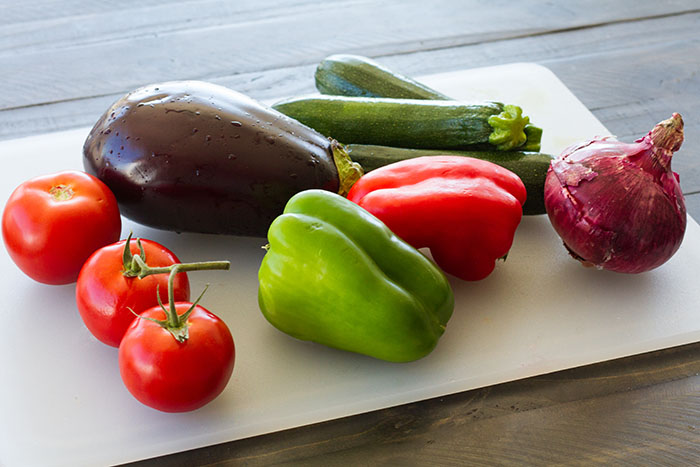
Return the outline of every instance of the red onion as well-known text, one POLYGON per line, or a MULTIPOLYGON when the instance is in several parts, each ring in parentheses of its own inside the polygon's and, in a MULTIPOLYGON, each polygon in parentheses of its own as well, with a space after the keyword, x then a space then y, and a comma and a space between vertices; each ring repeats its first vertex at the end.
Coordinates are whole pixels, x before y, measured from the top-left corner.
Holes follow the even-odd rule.
POLYGON ((631 144, 620 142, 611 137, 600 137, 565 149, 560 157, 551 163, 545 183, 545 205, 550 221, 572 256, 586 265, 624 273, 640 273, 660 266, 673 256, 680 246, 686 227, 686 208, 677 173, 671 171, 671 157, 680 147, 683 140, 683 122, 680 114, 674 113, 671 118, 656 125, 647 135, 631 144))

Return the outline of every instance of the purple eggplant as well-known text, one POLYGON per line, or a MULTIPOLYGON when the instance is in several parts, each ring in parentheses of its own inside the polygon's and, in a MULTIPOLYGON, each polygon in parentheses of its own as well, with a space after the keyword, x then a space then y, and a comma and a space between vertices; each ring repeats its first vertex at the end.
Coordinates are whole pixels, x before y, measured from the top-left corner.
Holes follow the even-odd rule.
POLYGON ((83 150, 85 170, 101 179, 114 193, 124 216, 144 225, 166 230, 265 237, 272 220, 281 214, 287 201, 297 192, 317 188, 345 194, 361 174, 360 166, 352 162, 342 146, 312 129, 244 95, 224 87, 199 81, 174 81, 139 88, 119 99, 101 116, 86 139, 83 150))

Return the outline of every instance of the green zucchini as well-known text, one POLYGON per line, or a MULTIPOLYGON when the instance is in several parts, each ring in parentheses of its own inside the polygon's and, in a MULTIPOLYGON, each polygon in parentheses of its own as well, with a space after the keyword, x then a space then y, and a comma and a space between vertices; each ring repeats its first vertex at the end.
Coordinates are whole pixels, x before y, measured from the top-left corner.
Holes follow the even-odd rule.
POLYGON ((370 171, 389 164, 411 158, 436 155, 456 155, 481 159, 495 163, 513 172, 521 178, 527 190, 527 199, 523 207, 523 214, 528 215, 545 214, 544 199, 544 183, 550 163, 553 157, 547 154, 534 152, 483 150, 470 151, 427 150, 356 144, 348 144, 346 149, 353 161, 359 163, 365 172, 370 171))
MULTIPOLYGON (((394 72, 366 57, 354 55, 332 55, 321 61, 317 67, 315 74, 316 87, 321 94, 331 95, 365 97, 376 97, 406 99, 449 100, 453 99, 425 85, 406 76, 394 72)), ((527 138, 527 144, 520 150, 539 151, 542 133, 541 129, 531 124, 526 124, 525 131, 527 138)))
POLYGON ((332 55, 320 62, 316 69, 315 76, 316 87, 321 94, 367 97, 384 97, 414 99, 445 100, 450 100, 450 98, 408 77, 396 73, 365 57, 354 55, 332 55))
POLYGON ((479 146, 494 147, 500 150, 514 150, 526 144, 527 137, 523 129, 529 122, 529 117, 523 116, 520 107, 493 102, 481 104, 468 104, 458 101, 400 99, 313 95, 297 97, 279 102, 272 107, 321 133, 344 143, 373 144, 398 147, 440 149, 459 149, 479 146))

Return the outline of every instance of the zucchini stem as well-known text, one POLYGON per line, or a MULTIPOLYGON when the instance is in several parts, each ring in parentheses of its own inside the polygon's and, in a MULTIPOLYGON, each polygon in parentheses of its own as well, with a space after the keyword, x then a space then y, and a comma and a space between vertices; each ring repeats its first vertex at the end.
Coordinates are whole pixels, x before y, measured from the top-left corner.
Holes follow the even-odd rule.
POLYGON ((516 149, 524 145, 527 139, 525 128, 529 123, 529 117, 523 116, 521 107, 513 105, 505 105, 502 112, 497 115, 493 115, 488 118, 488 124, 494 129, 489 137, 489 143, 497 147, 497 149, 506 151, 516 149))

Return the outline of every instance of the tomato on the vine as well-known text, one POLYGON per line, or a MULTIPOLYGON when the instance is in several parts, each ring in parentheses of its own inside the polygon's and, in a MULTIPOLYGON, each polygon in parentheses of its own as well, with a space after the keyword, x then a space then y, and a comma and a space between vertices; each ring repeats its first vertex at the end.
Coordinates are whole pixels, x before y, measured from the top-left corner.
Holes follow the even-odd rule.
POLYGON ((195 410, 215 399, 225 388, 233 371, 235 356, 234 341, 228 328, 222 320, 202 306, 186 302, 179 302, 167 310, 158 306, 145 311, 129 327, 120 344, 118 358, 121 377, 129 392, 138 400, 148 406, 164 412, 181 412, 195 410), (178 317, 173 321, 173 314, 178 317))
POLYGON ((94 176, 78 171, 66 171, 30 179, 17 187, 8 200, 2 216, 2 232, 5 245, 11 258, 26 275, 41 283, 57 285, 75 282, 83 264, 95 250, 118 240, 121 232, 121 220, 116 198, 106 185, 94 176))
MULTIPOLYGON (((143 239, 133 241, 129 238, 106 246, 94 252, 83 265, 76 286, 76 303, 83 321, 92 334, 100 341, 111 346, 118 347, 125 332, 137 314, 158 304, 158 294, 163 302, 168 300, 168 272, 138 277, 147 269, 159 268, 163 269, 179 262, 175 254, 164 246, 154 241, 143 239), (141 258, 140 264, 134 259, 141 258), (125 248, 128 240, 129 250, 125 248)), ((190 288, 187 274, 183 272, 177 275, 174 280, 174 296, 176 301, 188 301, 190 297, 190 288)))

